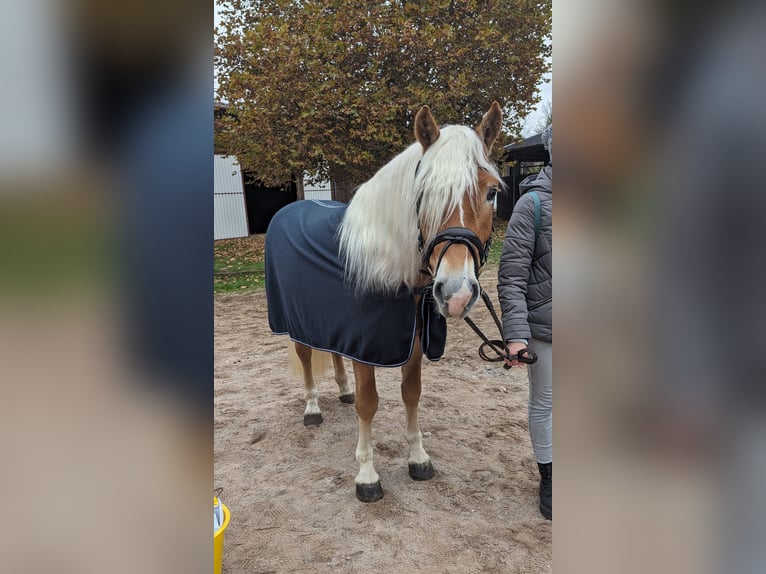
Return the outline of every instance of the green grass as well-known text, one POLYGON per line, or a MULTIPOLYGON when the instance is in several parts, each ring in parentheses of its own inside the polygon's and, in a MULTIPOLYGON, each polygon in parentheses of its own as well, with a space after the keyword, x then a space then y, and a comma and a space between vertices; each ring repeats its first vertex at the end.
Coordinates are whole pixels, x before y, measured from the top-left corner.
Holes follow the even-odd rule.
POLYGON ((214 273, 229 274, 240 272, 262 271, 263 267, 263 261, 254 261, 238 257, 233 257, 229 255, 222 255, 216 254, 214 260, 214 273))
POLYGON ((490 264, 498 265, 502 251, 507 225, 508 221, 496 219, 494 225, 493 239, 488 256, 487 261, 490 264))
POLYGON ((498 265, 499 263, 503 245, 502 241, 497 240, 493 242, 488 255, 487 262, 490 264, 498 265))
POLYGON ((263 258, 264 234, 242 238, 216 241, 214 245, 214 293, 246 292, 263 288, 264 284, 264 263, 263 258))
POLYGON ((240 291, 260 289, 264 287, 263 261, 251 266, 247 273, 227 275, 216 275, 214 278, 214 293, 220 293, 242 292, 240 291))

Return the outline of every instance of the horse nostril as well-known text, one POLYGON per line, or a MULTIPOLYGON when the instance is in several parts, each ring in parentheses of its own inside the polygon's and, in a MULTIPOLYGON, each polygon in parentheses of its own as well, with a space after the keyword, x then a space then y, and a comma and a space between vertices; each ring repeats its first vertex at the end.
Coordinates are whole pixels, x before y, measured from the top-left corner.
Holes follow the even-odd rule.
POLYGON ((435 298, 438 302, 443 303, 444 301, 444 283, 440 281, 434 284, 433 289, 433 293, 435 298))
POLYGON ((480 287, 477 281, 470 281, 471 291, 471 296, 465 308, 466 314, 470 310, 478 299, 480 295, 480 287))
POLYGON ((474 282, 471 287, 472 287, 472 296, 471 300, 472 302, 477 300, 480 295, 480 287, 478 283, 474 282))

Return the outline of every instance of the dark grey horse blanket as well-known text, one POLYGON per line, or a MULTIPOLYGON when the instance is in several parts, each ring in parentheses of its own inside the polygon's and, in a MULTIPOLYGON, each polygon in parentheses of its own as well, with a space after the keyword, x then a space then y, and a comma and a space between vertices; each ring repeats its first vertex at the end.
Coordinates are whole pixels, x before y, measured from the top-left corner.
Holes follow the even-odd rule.
POLYGON ((347 281, 339 256, 338 228, 347 207, 341 203, 306 200, 290 204, 275 214, 267 230, 265 253, 265 274, 269 324, 274 334, 289 334, 291 339, 316 349, 334 352, 364 363, 385 367, 393 367, 405 364, 411 356, 416 332, 416 312, 424 319, 421 340, 423 349, 429 359, 436 360, 443 354, 446 337, 446 321, 435 311, 429 298, 424 295, 420 308, 416 308, 413 292, 405 289, 394 295, 356 294, 347 281))

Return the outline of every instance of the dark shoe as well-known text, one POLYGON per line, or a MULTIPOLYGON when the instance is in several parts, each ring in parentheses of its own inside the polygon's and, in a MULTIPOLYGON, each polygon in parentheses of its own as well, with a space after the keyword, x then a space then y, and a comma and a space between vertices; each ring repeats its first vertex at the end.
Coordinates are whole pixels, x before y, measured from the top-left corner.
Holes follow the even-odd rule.
POLYGON ((547 520, 552 520, 552 463, 543 464, 538 463, 539 472, 541 477, 539 491, 540 503, 539 507, 542 514, 547 520))

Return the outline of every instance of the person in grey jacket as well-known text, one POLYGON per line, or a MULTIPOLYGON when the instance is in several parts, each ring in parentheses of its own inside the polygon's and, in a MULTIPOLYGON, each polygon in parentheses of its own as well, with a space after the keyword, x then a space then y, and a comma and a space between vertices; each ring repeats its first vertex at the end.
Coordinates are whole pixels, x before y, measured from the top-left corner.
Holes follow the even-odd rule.
MULTIPOLYGON (((538 174, 529 177, 520 183, 521 196, 516 204, 507 228, 498 273, 498 293, 502 313, 503 335, 511 357, 527 347, 539 357, 535 363, 527 366, 530 390, 528 414, 530 435, 540 474, 540 511, 546 519, 552 519, 552 226, 552 125, 548 125, 541 136, 551 160, 538 174), (539 225, 536 226, 535 203, 531 191, 536 192, 539 202, 539 225)), ((519 360, 505 361, 509 366, 520 366, 519 360)))

